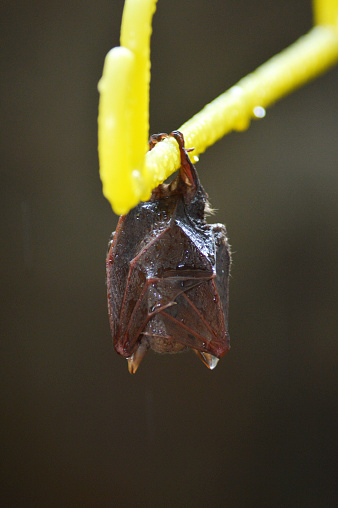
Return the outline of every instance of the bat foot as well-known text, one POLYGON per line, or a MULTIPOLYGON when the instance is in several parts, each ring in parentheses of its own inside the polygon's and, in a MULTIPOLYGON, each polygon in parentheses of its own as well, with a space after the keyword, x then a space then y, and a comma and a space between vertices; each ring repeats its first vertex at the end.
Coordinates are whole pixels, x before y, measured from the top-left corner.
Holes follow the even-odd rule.
POLYGON ((127 358, 128 364, 128 369, 130 374, 135 374, 148 349, 147 345, 140 343, 136 350, 134 352, 131 356, 127 358))
POLYGON ((192 350, 195 352, 195 353, 210 370, 212 370, 216 367, 219 360, 220 359, 208 353, 201 352, 195 349, 192 350))

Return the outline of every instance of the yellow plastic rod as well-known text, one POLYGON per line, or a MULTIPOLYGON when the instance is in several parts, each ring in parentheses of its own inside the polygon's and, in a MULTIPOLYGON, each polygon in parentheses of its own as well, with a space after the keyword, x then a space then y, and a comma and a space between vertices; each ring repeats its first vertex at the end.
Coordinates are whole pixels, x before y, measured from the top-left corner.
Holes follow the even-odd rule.
MULTIPOLYGON (((292 45, 268 61, 202 109, 202 110, 178 129, 184 134, 187 148, 196 147, 191 155, 197 155, 202 153, 217 140, 233 130, 242 130, 248 127, 251 119, 260 115, 265 108, 289 93, 322 73, 338 61, 338 33, 330 27, 319 26, 314 28, 306 35, 302 37, 292 45)), ((172 147, 165 141, 155 146, 153 150, 146 155, 146 170, 153 175, 152 186, 157 185, 179 167, 179 160, 173 166, 172 147)))
POLYGON ((124 214, 141 200, 149 198, 149 183, 144 171, 145 155, 148 149, 149 125, 150 48, 151 22, 155 9, 157 0, 126 0, 124 9, 121 32, 121 46, 110 51, 106 57, 103 70, 103 74, 98 86, 100 94, 98 124, 98 147, 100 167, 100 175, 102 182, 104 194, 117 214, 124 214))
POLYGON ((314 24, 329 25, 338 27, 338 0, 313 0, 314 24))
MULTIPOLYGON (((146 153, 149 127, 150 40, 152 17, 155 11, 156 0, 127 0, 124 9, 121 33, 121 48, 116 48, 107 54, 102 78, 99 84, 100 97, 99 114, 99 148, 100 170, 104 194, 110 202, 114 211, 119 214, 125 214, 140 201, 149 199, 151 190, 162 182, 178 168, 180 163, 179 152, 176 141, 171 138, 157 144, 151 152, 146 153)), ((264 116, 265 108, 325 71, 338 62, 338 0, 314 0, 314 16, 317 26, 289 47, 271 59, 205 107, 196 115, 178 129, 184 133, 187 148, 195 148, 191 155, 194 160, 217 140, 233 130, 242 130, 248 127, 252 118, 264 116)))

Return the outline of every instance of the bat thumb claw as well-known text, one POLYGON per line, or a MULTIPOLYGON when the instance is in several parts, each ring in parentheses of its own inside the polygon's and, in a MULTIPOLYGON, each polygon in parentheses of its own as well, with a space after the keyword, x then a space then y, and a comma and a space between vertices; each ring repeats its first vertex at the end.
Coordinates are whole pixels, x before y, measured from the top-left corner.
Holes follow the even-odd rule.
POLYGON ((128 369, 130 374, 135 374, 137 370, 147 351, 147 346, 146 346, 141 343, 140 343, 136 350, 134 352, 131 356, 127 358, 128 364, 128 369))
POLYGON ((196 353, 196 354, 209 369, 212 370, 216 367, 219 360, 219 358, 208 353, 201 352, 195 349, 192 350, 196 353))

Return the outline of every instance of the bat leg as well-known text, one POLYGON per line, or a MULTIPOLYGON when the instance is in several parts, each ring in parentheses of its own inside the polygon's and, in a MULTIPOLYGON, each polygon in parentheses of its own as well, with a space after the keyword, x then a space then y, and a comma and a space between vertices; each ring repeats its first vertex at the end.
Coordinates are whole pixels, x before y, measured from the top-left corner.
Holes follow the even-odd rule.
POLYGON ((131 374, 135 374, 148 349, 148 345, 144 343, 140 342, 139 346, 137 348, 131 356, 127 358, 128 364, 128 369, 130 373, 131 374))
POLYGON ((181 161, 180 175, 182 179, 188 187, 195 189, 197 185, 197 176, 196 171, 194 167, 191 163, 189 157, 185 148, 185 143, 183 134, 179 131, 172 131, 169 136, 174 138, 177 142, 179 146, 181 161))
POLYGON ((219 358, 208 353, 197 351, 199 350, 194 349, 193 350, 195 353, 210 370, 212 370, 216 367, 219 360, 219 358))
POLYGON ((149 141, 149 150, 152 150, 157 143, 168 137, 168 134, 164 133, 160 133, 158 134, 154 134, 150 136, 149 141))

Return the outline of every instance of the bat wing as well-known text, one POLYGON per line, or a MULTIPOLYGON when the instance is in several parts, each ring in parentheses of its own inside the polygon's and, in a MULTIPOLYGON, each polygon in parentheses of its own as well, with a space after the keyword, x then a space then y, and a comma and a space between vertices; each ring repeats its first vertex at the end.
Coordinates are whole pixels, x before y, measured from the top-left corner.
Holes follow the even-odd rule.
POLYGON ((214 277, 212 265, 207 257, 201 254, 200 250, 191 240, 187 233, 174 223, 149 242, 129 264, 129 271, 125 288, 117 332, 115 339, 115 347, 121 355, 126 356, 131 354, 140 335, 144 331, 148 321, 161 311, 177 304, 176 300, 179 295, 193 288, 214 277))
POLYGON ((186 346, 201 352, 208 353, 220 359, 230 348, 230 339, 228 331, 228 281, 230 262, 230 252, 227 240, 225 227, 220 224, 209 226, 214 240, 215 258, 215 268, 213 276, 203 280, 200 277, 200 283, 187 288, 175 298, 175 304, 162 310, 148 322, 146 333, 150 335, 158 330, 164 330, 167 337, 182 343, 186 346))
POLYGON ((166 336, 186 346, 202 352, 208 353, 219 358, 223 356, 229 348, 229 338, 226 330, 224 318, 221 306, 215 287, 215 279, 210 279, 178 295, 175 300, 176 305, 173 305, 161 310, 148 324, 146 330, 147 334, 150 335, 152 330, 161 329, 165 332, 166 336))
MULTIPOLYGON (((156 236, 167 227, 164 221, 160 224, 154 221, 154 216, 159 217, 158 205, 156 202, 139 205, 126 215, 120 217, 116 230, 112 235, 109 243, 106 264, 108 305, 110 326, 115 344, 117 339, 120 319, 126 300, 126 288, 130 279, 132 262, 146 246, 150 243, 152 238, 156 236)), ((147 274, 140 270, 138 275, 134 274, 135 293, 133 297, 130 291, 127 291, 127 296, 136 302, 139 296, 139 290, 143 285, 146 279, 147 274)))
POLYGON ((188 234, 176 224, 169 227, 154 239, 131 261, 129 270, 115 346, 119 353, 129 357, 143 333, 150 340, 159 336, 191 348, 210 353, 218 357, 222 356, 228 348, 227 335, 223 313, 223 306, 217 291, 217 275, 214 268, 215 256, 211 260, 201 252, 200 246, 196 245, 188 234))

